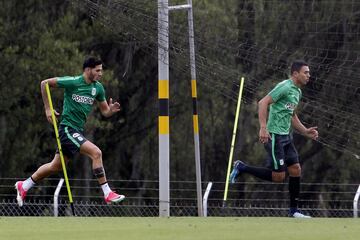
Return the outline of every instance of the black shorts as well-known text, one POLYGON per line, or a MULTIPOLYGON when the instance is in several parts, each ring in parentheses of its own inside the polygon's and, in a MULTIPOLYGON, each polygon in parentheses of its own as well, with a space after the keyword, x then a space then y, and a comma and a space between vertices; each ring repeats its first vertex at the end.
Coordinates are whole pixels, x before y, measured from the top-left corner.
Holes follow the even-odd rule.
POLYGON ((277 172, 282 172, 286 170, 286 167, 290 166, 294 164, 299 163, 298 153, 293 143, 293 139, 291 135, 281 135, 270 133, 272 138, 269 142, 264 145, 267 152, 268 156, 266 161, 267 167, 277 172))
MULTIPOLYGON (((84 137, 82 132, 73 128, 69 126, 64 125, 60 125, 59 128, 59 136, 62 150, 63 154, 69 158, 71 158, 77 153, 80 151, 80 147, 83 143, 87 141, 88 140, 84 137)), ((55 153, 59 153, 59 149, 57 149, 55 153)))

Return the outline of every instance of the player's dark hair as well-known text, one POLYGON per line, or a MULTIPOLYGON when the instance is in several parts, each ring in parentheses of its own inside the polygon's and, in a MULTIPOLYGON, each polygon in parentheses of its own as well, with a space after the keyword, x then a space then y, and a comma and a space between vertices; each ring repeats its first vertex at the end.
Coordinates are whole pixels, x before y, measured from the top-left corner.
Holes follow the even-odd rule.
POLYGON ((86 59, 85 60, 83 64, 83 70, 88 67, 93 68, 94 68, 98 65, 102 64, 102 63, 101 59, 99 59, 95 57, 89 57, 86 59))
POLYGON ((305 61, 301 60, 296 60, 292 63, 290 72, 291 76, 295 70, 296 71, 299 72, 303 66, 309 66, 305 61))

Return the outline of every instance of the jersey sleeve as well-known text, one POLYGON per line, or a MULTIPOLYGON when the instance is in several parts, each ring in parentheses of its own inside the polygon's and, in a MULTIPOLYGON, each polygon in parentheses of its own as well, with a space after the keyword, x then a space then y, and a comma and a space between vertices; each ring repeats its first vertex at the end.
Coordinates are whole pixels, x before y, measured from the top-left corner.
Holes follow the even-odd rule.
POLYGON ((273 100, 275 102, 276 102, 280 99, 281 99, 282 96, 286 95, 289 90, 288 86, 285 84, 278 84, 275 88, 271 90, 268 94, 273 100))
POLYGON ((57 86, 61 88, 68 88, 72 87, 76 84, 75 77, 73 76, 65 76, 63 77, 57 77, 57 86))
POLYGON ((104 85, 100 84, 98 86, 98 94, 96 95, 96 99, 98 102, 102 102, 106 100, 104 87, 102 86, 104 85))

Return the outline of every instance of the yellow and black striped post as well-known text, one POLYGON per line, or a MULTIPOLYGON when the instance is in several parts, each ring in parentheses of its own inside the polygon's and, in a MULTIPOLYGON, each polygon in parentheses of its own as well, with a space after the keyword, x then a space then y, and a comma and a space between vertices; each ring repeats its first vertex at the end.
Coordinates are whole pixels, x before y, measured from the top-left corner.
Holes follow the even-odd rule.
POLYGON ((199 129, 198 109, 197 102, 197 86, 196 79, 192 79, 191 82, 192 93, 193 111, 193 126, 194 138, 195 160, 196 175, 197 191, 197 198, 198 212, 198 216, 203 216, 202 192, 201 179, 201 175, 200 154, 200 150, 199 129))
POLYGON ((192 91, 193 113, 193 124, 194 138, 195 160, 196 181, 197 195, 198 216, 204 216, 203 208, 202 189, 200 151, 199 128, 199 123, 197 101, 197 94, 196 71, 195 47, 194 34, 194 26, 193 15, 192 0, 187 0, 188 6, 189 6, 188 13, 189 40, 189 51, 190 61, 191 85, 192 91))
POLYGON ((158 95, 159 101, 159 134, 162 135, 169 135, 169 80, 159 80, 159 97, 158 95))
POLYGON ((158 0, 158 77, 158 87, 159 109, 158 125, 159 133, 159 217, 170 217, 170 171, 169 164, 170 160, 169 115, 169 38, 168 40, 169 32, 169 11, 168 0, 158 0))
POLYGON ((159 210, 160 216, 169 216, 170 212, 169 205, 170 201, 169 190, 170 186, 169 181, 170 180, 169 173, 170 149, 170 144, 169 115, 169 80, 159 80, 158 92, 159 104, 159 117, 158 121, 159 137, 159 196, 159 210))
POLYGON ((194 79, 192 80, 191 81, 192 96, 193 108, 193 124, 194 134, 199 134, 198 114, 197 109, 198 109, 197 104, 197 87, 196 80, 194 79))
POLYGON ((196 184, 197 192, 197 196, 198 216, 204 216, 203 207, 202 193, 202 189, 200 151, 199 128, 198 110, 197 103, 197 94, 196 71, 195 47, 194 35, 193 12, 192 4, 192 0, 187 0, 188 6, 189 6, 188 11, 188 16, 189 38, 189 49, 191 77, 192 98, 193 104, 193 122, 194 138, 195 158, 196 184))
POLYGON ((187 4, 171 6, 169 6, 168 0, 158 0, 158 57, 159 101, 159 216, 169 216, 170 212, 169 175, 170 150, 169 137, 170 134, 169 129, 169 38, 168 40, 169 32, 169 10, 187 10, 188 15, 189 37, 190 62, 193 109, 193 116, 195 155, 197 193, 198 211, 198 216, 203 216, 201 180, 200 150, 199 137, 199 129, 197 103, 196 74, 194 32, 193 21, 192 0, 187 0, 187 4))

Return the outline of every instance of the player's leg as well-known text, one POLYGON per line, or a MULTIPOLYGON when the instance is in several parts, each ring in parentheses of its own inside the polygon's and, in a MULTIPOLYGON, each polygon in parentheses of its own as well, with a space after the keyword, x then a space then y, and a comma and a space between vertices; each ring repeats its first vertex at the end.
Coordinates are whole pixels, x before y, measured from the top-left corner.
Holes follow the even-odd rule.
MULTIPOLYGON (((80 147, 86 140, 82 135, 82 133, 76 130, 64 125, 59 125, 59 137, 65 163, 67 163, 69 159, 73 157, 79 151, 80 147)), ((52 174, 62 170, 62 166, 59 152, 58 148, 52 161, 48 163, 43 165, 33 174, 29 180, 31 180, 35 183, 51 175, 52 174)), ((28 182, 31 184, 31 181, 28 182)))
POLYGON ((300 193, 300 184, 301 168, 299 163, 295 163, 289 166, 288 165, 289 181, 288 187, 290 199, 290 214, 292 214, 296 212, 298 208, 298 201, 300 193))
POLYGON ((101 150, 94 144, 88 140, 80 147, 80 153, 85 155, 89 157, 92 161, 92 166, 93 172, 99 183, 100 184, 107 182, 105 172, 103 167, 102 154, 101 150))
MULTIPOLYGON (((60 171, 62 171, 62 167, 59 153, 56 153, 52 161, 48 163, 44 164, 38 168, 36 172, 34 172, 30 178, 34 183, 37 183, 43 179, 51 175, 60 171)), ((68 161, 68 156, 67 158, 64 154, 64 159, 67 164, 68 161)), ((25 187, 23 188, 27 188, 27 186, 23 186, 25 187)), ((24 184, 25 185, 25 181, 24 184)))
MULTIPOLYGON (((27 179, 23 181, 17 181, 15 184, 15 188, 17 191, 17 200, 19 207, 23 206, 26 195, 28 190, 30 189, 37 183, 43 179, 57 172, 62 170, 62 168, 59 154, 57 152, 51 162, 44 164, 37 169, 37 171, 32 174, 32 176, 27 179)), ((68 158, 64 156, 65 161, 67 162, 68 158)))
MULTIPOLYGON (((80 147, 82 143, 87 140, 82 136, 81 132, 79 132, 67 126, 61 125, 59 127, 59 137, 65 163, 66 163, 78 152, 80 147)), ((59 151, 59 149, 57 149, 53 160, 49 163, 43 165, 31 176, 31 180, 35 183, 51 175, 52 174, 62 170, 62 166, 59 151)))
POLYGON ((301 176, 301 167, 299 161, 298 154, 292 141, 291 139, 290 141, 286 148, 285 147, 286 155, 286 165, 288 166, 289 180, 289 185, 288 183, 289 189, 290 205, 289 214, 290 216, 300 218, 310 218, 310 216, 305 215, 301 213, 298 209, 298 203, 300 194, 301 176))
POLYGON ((234 166, 232 172, 230 176, 230 183, 234 183, 237 176, 241 173, 247 173, 266 181, 280 182, 284 181, 285 177, 284 155, 284 151, 280 141, 279 140, 279 135, 273 134, 272 139, 268 143, 264 145, 266 150, 268 154, 267 161, 267 167, 259 167, 248 165, 243 162, 239 160, 235 161, 234 166))
POLYGON ((107 181, 102 159, 102 153, 100 149, 94 144, 88 140, 80 146, 80 153, 85 155, 89 157, 92 161, 92 167, 94 176, 96 177, 103 191, 106 203, 117 202, 118 202, 122 201, 125 197, 124 195, 120 195, 116 193, 111 190, 107 181))
MULTIPOLYGON (((17 199, 19 206, 23 205, 26 194, 28 190, 32 187, 38 182, 54 173, 62 170, 60 156, 58 148, 54 157, 52 161, 41 166, 38 169, 33 175, 24 181, 20 181, 16 182, 15 187, 17 191, 17 199)), ((83 136, 81 132, 64 125, 59 125, 59 136, 64 157, 66 163, 75 153, 79 152, 80 146, 87 140, 83 136)))
POLYGON ((230 181, 231 183, 235 183, 236 179, 240 173, 247 173, 266 181, 272 181, 272 173, 271 169, 263 167, 259 167, 248 165, 243 162, 239 160, 238 160, 234 162, 234 164, 233 169, 230 175, 230 181))

